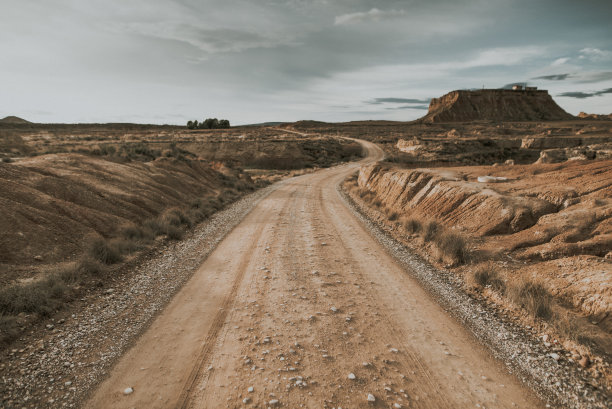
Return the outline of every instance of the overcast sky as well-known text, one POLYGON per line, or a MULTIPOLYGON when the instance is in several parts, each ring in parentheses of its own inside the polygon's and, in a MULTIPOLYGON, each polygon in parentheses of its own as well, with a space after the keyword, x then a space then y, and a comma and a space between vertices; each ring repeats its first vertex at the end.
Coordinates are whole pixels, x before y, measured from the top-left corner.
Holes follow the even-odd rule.
POLYGON ((455 89, 494 88, 521 81, 548 90, 562 107, 574 115, 579 112, 612 113, 612 0, 450 0, 446 1, 338 0, 1 0, 0 29, 0 117, 13 114, 35 122, 128 122, 184 124, 188 119, 227 118, 234 124, 307 119, 338 121, 365 119, 412 120, 425 114, 430 97, 437 97, 455 89))

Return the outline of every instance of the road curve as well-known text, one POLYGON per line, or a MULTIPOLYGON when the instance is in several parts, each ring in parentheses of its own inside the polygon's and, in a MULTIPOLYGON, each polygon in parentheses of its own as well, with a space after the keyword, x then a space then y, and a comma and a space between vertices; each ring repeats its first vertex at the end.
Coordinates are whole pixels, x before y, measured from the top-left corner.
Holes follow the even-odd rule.
POLYGON ((363 161, 320 171, 283 182, 266 198, 223 240, 133 347, 122 358, 84 407, 93 408, 247 408, 251 407, 324 408, 388 407, 419 408, 532 408, 545 406, 484 349, 421 288, 369 234, 340 197, 335 187, 361 164, 381 159, 382 151, 373 144, 362 142, 369 154, 363 161), (134 390, 130 395, 122 393, 128 386, 134 390), (375 400, 369 403, 369 393, 375 400))

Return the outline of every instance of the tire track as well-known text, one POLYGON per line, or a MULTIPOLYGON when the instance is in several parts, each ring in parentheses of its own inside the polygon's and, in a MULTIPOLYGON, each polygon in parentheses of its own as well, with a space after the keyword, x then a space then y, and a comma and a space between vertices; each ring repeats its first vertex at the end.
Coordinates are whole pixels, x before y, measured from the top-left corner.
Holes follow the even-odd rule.
MULTIPOLYGON (((263 234, 264 229, 267 227, 272 216, 272 212, 266 212, 263 221, 259 222, 248 249, 244 254, 238 267, 238 271, 231 288, 221 305, 219 310, 215 316, 210 329, 188 378, 179 396, 176 408, 185 409, 191 409, 193 406, 193 396, 196 387, 202 380, 206 365, 210 359, 220 332, 225 324, 228 315, 232 308, 235 299, 249 265, 253 261, 252 257, 255 249, 258 245, 263 234)), ((295 190, 286 201, 280 213, 281 215, 285 213, 291 203, 291 199, 295 194, 295 190)))

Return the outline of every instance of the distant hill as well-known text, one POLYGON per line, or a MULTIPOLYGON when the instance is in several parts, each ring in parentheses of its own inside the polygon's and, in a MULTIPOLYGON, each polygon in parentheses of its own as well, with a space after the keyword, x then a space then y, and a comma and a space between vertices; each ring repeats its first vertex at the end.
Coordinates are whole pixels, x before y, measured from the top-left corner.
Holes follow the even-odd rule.
POLYGON ((269 127, 283 125, 288 123, 286 122, 262 122, 264 123, 247 124, 243 125, 239 125, 239 126, 246 127, 269 127))
POLYGON ((527 90, 484 89, 480 90, 461 90, 453 91, 439 98, 432 98, 427 115, 418 121, 422 122, 465 122, 477 120, 508 121, 569 120, 575 118, 562 109, 545 90, 527 90))
POLYGON ((21 118, 14 116, 8 116, 0 120, 0 123, 7 124, 27 124, 31 123, 31 122, 21 118))
POLYGON ((606 120, 612 120, 612 113, 608 115, 602 114, 589 114, 584 112, 580 112, 578 115, 579 118, 584 119, 606 120))

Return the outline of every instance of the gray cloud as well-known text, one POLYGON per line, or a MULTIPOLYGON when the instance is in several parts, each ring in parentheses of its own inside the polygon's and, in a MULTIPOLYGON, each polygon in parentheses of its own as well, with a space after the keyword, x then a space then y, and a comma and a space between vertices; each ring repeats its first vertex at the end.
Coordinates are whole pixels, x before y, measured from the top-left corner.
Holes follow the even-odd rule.
POLYGON ((388 107, 384 109, 389 110, 406 110, 410 109, 421 110, 428 110, 430 106, 426 105, 402 105, 404 106, 392 107, 388 107))
POLYGON ((345 25, 363 23, 363 22, 378 21, 394 18, 400 17, 406 15, 406 12, 403 10, 390 10, 384 11, 376 8, 372 8, 372 9, 366 12, 359 12, 349 13, 338 16, 335 17, 335 25, 345 25))
POLYGON ((576 82, 583 83, 592 83, 603 82, 612 80, 612 71, 605 71, 601 72, 584 73, 576 82))
POLYGON ((590 48, 584 48, 580 50, 580 54, 579 59, 589 59, 595 61, 606 61, 612 59, 612 51, 602 50, 597 48, 593 48, 589 47, 590 48))
POLYGON ((592 92, 589 93, 585 92, 565 92, 558 95, 559 96, 563 97, 567 97, 580 99, 591 98, 589 97, 600 96, 606 94, 612 94, 612 88, 608 88, 600 91, 592 92))
POLYGON ((429 103, 431 99, 422 99, 400 98, 388 97, 386 98, 376 98, 371 101, 366 101, 367 103, 372 104, 395 103, 416 104, 420 104, 429 103))
POLYGON ((532 78, 533 79, 541 79, 555 81, 562 81, 567 79, 571 77, 572 75, 568 73, 564 74, 557 74, 540 76, 532 78))
POLYGON ((290 36, 280 35, 275 36, 271 35, 266 36, 252 31, 230 28, 205 28, 179 22, 169 22, 159 23, 131 23, 123 25, 118 28, 129 32, 160 39, 184 42, 208 54, 227 52, 239 52, 254 48, 272 48, 281 45, 292 44, 294 40, 290 36))

